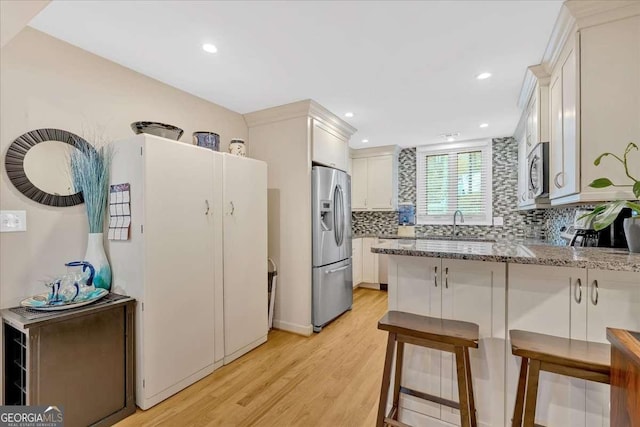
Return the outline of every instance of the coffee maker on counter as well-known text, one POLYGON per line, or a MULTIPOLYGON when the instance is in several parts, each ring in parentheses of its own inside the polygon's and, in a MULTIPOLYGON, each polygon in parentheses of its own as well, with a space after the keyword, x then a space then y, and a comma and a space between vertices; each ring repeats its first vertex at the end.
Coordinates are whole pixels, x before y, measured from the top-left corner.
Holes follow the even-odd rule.
POLYGON ((573 223, 568 227, 561 229, 561 237, 568 242, 568 246, 593 247, 626 248, 627 244, 623 226, 624 219, 632 216, 631 209, 625 208, 620 213, 614 222, 609 226, 597 232, 593 226, 593 220, 590 218, 580 218, 584 215, 592 212, 592 210, 578 209, 575 214, 573 223))

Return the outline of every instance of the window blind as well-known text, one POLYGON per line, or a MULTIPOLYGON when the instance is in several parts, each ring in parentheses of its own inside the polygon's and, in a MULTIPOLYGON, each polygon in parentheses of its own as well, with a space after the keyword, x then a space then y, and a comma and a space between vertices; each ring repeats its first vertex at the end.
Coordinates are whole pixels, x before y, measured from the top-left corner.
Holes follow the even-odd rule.
POLYGON ((417 147, 416 151, 417 185, 417 218, 419 224, 452 224, 455 210, 459 210, 464 214, 465 224, 486 225, 492 223, 492 189, 491 141, 472 141, 471 142, 417 147))

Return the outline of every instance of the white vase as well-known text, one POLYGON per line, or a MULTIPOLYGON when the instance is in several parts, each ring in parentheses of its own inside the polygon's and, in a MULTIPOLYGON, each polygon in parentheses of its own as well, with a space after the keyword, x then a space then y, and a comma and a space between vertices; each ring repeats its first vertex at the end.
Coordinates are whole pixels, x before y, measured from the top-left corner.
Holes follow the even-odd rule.
POLYGON ((625 235, 630 252, 635 253, 640 253, 640 217, 632 217, 624 219, 623 226, 625 233, 625 235))
POLYGON ((95 273, 93 281, 93 285, 97 288, 102 288, 110 291, 112 277, 109 263, 104 250, 103 237, 103 233, 89 233, 86 253, 84 259, 85 261, 90 263, 95 268, 95 273))

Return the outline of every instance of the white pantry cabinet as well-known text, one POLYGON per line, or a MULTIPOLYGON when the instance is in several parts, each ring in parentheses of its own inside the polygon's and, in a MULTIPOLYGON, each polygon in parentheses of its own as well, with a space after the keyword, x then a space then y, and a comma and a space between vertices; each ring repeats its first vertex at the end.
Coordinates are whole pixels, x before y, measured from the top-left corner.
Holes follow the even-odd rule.
POLYGON ((138 135, 112 144, 114 153, 109 184, 130 184, 131 227, 129 240, 107 241, 115 289, 136 298, 136 404, 143 409, 149 408, 209 374, 218 367, 267 339, 266 256, 266 165, 259 161, 222 154, 203 148, 149 135, 138 135))
MULTIPOLYGON (((480 336, 479 349, 470 351, 476 403, 479 425, 494 426, 504 425, 504 384, 506 276, 504 264, 484 262, 421 257, 389 256, 389 309, 404 311, 427 316, 475 322, 480 326, 480 336)), ((403 382, 405 386, 451 400, 457 400, 457 382, 452 355, 433 350, 407 345, 405 351, 403 382)), ((460 425, 459 411, 430 402, 403 395, 401 399, 401 420, 405 417, 416 417, 416 413, 427 417, 421 421, 429 425, 438 425, 442 422, 460 425), (403 413, 407 409, 413 412, 403 413)))
POLYGON ((353 283, 354 288, 363 281, 363 238, 353 238, 352 241, 352 261, 353 283))
POLYGON ((316 119, 313 119, 312 130, 312 161, 344 171, 348 170, 348 163, 349 153, 348 140, 342 134, 331 127, 316 119))
POLYGON ((216 322, 222 314, 222 217, 214 214, 222 199, 222 185, 214 185, 216 176, 222 177, 222 156, 202 148, 148 135, 139 135, 113 144, 114 154, 110 177, 110 184, 129 183, 131 216, 130 239, 121 241, 107 240, 115 288, 136 299, 136 404, 144 410, 150 407, 212 372, 216 363, 221 364, 224 351, 222 322, 216 322))
POLYGON ((398 175, 398 157, 399 147, 394 146, 369 149, 352 150, 352 210, 391 211, 397 209, 398 175))
POLYGON ((267 272, 267 164, 261 161, 225 154, 223 159, 224 211, 224 234, 223 238, 224 272, 224 363, 227 364, 261 344, 267 341, 268 325, 267 308, 267 287, 265 283, 267 272))

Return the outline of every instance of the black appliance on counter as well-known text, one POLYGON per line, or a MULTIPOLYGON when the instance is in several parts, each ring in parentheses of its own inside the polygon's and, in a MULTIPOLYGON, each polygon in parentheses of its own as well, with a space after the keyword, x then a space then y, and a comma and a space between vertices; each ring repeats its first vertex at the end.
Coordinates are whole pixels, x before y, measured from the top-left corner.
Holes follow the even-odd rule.
POLYGON ((627 243, 623 227, 624 219, 632 216, 632 210, 625 207, 611 225, 600 231, 596 231, 593 227, 592 221, 585 219, 579 219, 583 215, 590 212, 590 210, 577 210, 575 215, 573 224, 561 231, 561 237, 568 242, 568 246, 594 247, 627 248, 627 243))

